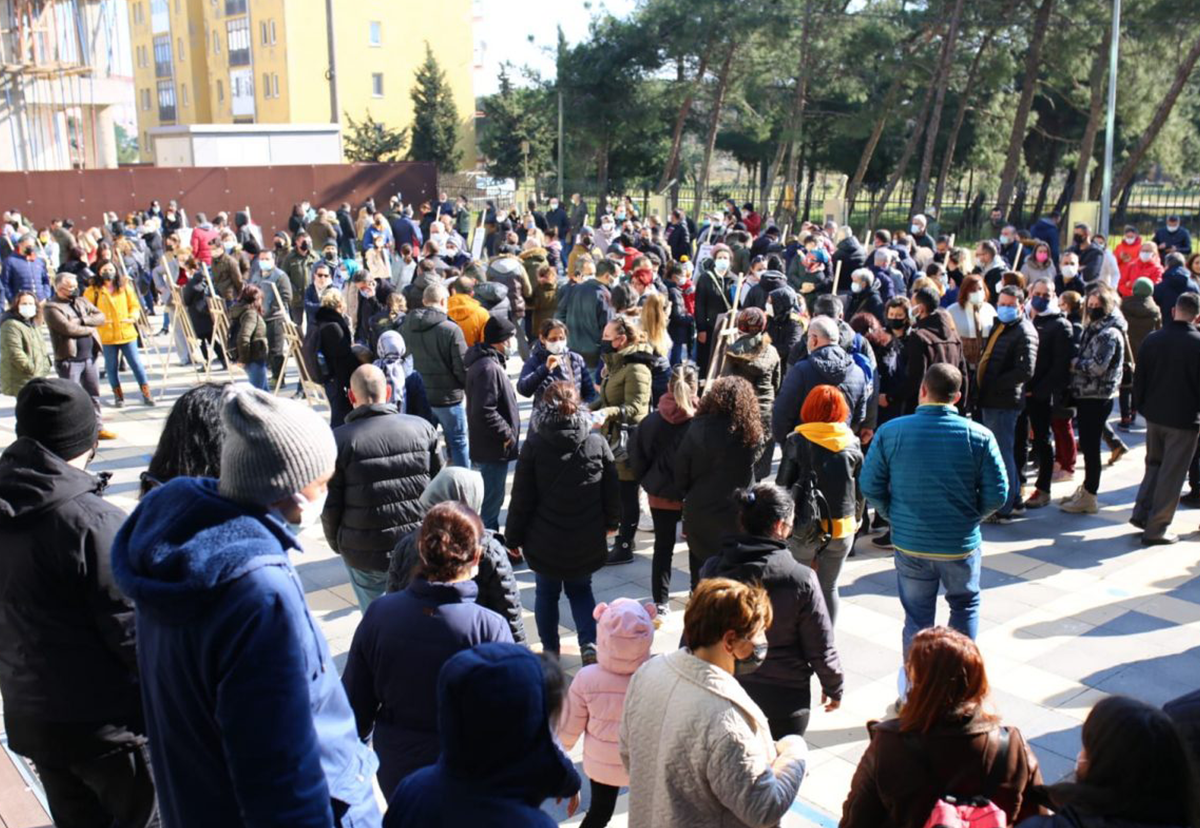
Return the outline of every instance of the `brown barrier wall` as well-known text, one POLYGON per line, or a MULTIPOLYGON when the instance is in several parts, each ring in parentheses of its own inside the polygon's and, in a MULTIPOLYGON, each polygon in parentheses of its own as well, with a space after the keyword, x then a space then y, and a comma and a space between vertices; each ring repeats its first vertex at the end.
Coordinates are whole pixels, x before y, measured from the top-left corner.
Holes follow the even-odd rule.
POLYGON ((123 216, 130 211, 147 209, 154 198, 164 207, 173 198, 187 213, 191 225, 197 212, 205 212, 210 218, 222 209, 228 213, 232 225, 233 212, 249 206, 253 220, 262 227, 265 235, 286 228, 292 205, 306 199, 315 207, 337 208, 342 202, 349 202, 355 215, 360 205, 371 196, 382 210, 391 196, 399 193, 406 203, 435 199, 437 178, 436 165, 422 161, 385 164, 299 165, 244 167, 165 167, 143 166, 98 170, 0 173, 0 209, 18 210, 41 228, 53 218, 72 218, 78 230, 99 225, 106 210, 123 216))

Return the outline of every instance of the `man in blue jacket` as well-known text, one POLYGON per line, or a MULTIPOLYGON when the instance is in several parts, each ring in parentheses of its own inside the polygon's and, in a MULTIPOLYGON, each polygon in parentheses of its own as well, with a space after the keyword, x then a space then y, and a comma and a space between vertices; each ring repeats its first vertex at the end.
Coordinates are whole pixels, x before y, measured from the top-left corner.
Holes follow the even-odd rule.
POLYGON ((938 363, 929 368, 920 387, 918 412, 892 420, 878 429, 861 471, 860 488, 869 502, 890 522, 900 599, 906 614, 902 638, 905 655, 915 633, 934 624, 938 588, 943 585, 950 608, 950 626, 975 639, 978 627, 982 520, 1003 504, 1008 494, 1007 475, 997 442, 990 430, 958 414, 955 406, 961 395, 963 376, 953 365, 938 363))
POLYGON ((221 413, 224 430, 220 480, 176 477, 145 497, 118 533, 113 548, 113 570, 119 588, 135 603, 143 702, 163 823, 174 828, 265 826, 320 828, 343 825, 380 827, 381 819, 370 782, 378 761, 358 737, 355 721, 325 640, 308 611, 301 582, 288 557, 291 550, 301 551, 296 535, 319 520, 336 457, 335 441, 323 418, 304 405, 237 384, 228 391, 221 413))
POLYGON ((5 304, 22 291, 29 291, 34 293, 39 302, 49 299, 53 292, 48 273, 45 260, 36 255, 35 240, 32 235, 27 234, 20 237, 14 254, 6 258, 0 271, 0 298, 4 298, 5 304))

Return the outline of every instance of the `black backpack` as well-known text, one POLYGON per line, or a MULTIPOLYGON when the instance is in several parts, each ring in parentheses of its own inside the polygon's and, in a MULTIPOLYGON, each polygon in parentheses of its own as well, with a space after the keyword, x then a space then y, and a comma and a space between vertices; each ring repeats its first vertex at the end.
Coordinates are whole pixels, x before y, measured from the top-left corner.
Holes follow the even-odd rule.
POLYGON ((831 539, 832 514, 827 500, 818 485, 814 466, 811 442, 804 438, 791 441, 797 454, 796 460, 798 468, 808 470, 801 473, 792 488, 791 493, 795 506, 792 536, 805 545, 814 545, 822 549, 831 539))

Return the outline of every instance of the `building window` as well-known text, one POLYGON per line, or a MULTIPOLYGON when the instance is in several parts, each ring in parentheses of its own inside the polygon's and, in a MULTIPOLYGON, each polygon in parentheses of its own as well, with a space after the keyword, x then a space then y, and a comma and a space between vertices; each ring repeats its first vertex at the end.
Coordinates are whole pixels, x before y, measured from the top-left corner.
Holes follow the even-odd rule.
POLYGON ((382 46, 382 40, 381 21, 370 21, 369 26, 369 46, 382 46))
POLYGON ((170 35, 161 35, 155 37, 153 41, 155 68, 155 77, 160 78, 170 78, 173 74, 170 35))
POLYGON ((186 84, 181 84, 181 94, 182 106, 186 107, 190 107, 190 101, 188 91, 186 84))
POLYGON ((225 16, 234 15, 247 13, 247 0, 225 0, 225 16))
POLYGON ((185 62, 185 55, 183 41, 180 36, 177 40, 177 57, 180 62, 185 62))
POLYGON ((269 22, 269 41, 270 45, 276 45, 276 27, 275 22, 272 18, 269 22))
POLYGON ((167 0, 150 0, 151 18, 151 28, 154 33, 166 32, 170 30, 170 10, 167 0))
POLYGON ((272 96, 276 98, 280 98, 279 83, 279 77, 277 73, 272 73, 272 96))
POLYGON ((249 29, 249 20, 243 17, 227 21, 228 54, 230 66, 246 66, 251 64, 251 47, 249 29))
POLYGON ((263 90, 264 88, 263 97, 266 98, 271 98, 271 85, 269 73, 265 72, 263 74, 263 90))
POLYGON ((372 95, 375 97, 383 97, 383 73, 373 73, 371 77, 371 83, 372 95))
POLYGON ((216 86, 217 96, 218 103, 223 103, 225 95, 224 94, 224 86, 222 80, 218 79, 216 82, 216 86))
POLYGON ((213 48, 214 54, 221 54, 221 39, 219 35, 219 31, 213 31, 213 48))
POLYGON ((268 45, 268 36, 267 25, 266 21, 260 21, 260 41, 261 45, 268 45))
POLYGON ((141 111, 150 111, 151 107, 151 93, 148 88, 144 88, 140 90, 141 106, 141 111))
POLYGON ((230 70, 231 114, 236 118, 253 118, 255 114, 254 83, 252 70, 248 69, 230 70))
POLYGON ((159 81, 157 85, 158 103, 158 117, 161 122, 172 122, 176 120, 176 104, 174 87, 172 82, 168 80, 166 81, 159 81))

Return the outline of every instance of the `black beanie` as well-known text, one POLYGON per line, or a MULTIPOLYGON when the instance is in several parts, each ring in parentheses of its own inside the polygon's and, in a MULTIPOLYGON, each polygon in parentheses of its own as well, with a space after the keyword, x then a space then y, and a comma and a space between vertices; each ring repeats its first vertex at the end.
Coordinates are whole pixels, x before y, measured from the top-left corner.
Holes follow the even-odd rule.
POLYGON ((98 422, 91 398, 78 383, 58 378, 40 378, 29 381, 18 394, 16 406, 16 435, 34 440, 51 452, 65 460, 77 458, 96 446, 98 431, 98 422))
POLYGON ((505 342, 513 336, 516 330, 515 326, 510 320, 495 316, 491 316, 484 327, 483 338, 484 343, 490 345, 505 342))

